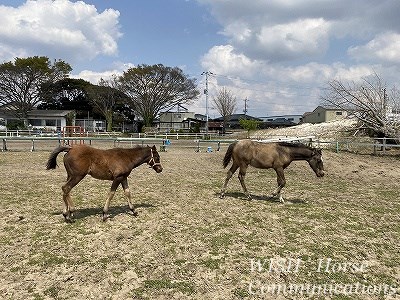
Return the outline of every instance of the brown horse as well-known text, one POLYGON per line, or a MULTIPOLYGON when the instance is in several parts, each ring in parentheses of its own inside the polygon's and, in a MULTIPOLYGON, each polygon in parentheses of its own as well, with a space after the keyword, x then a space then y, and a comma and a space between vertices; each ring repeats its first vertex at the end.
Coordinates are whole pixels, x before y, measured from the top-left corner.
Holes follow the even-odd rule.
POLYGON ((110 202, 113 197, 118 186, 121 184, 127 197, 130 210, 136 215, 131 199, 131 194, 128 185, 127 178, 133 169, 145 163, 146 163, 158 173, 162 172, 162 167, 160 161, 160 157, 155 146, 139 147, 126 149, 124 148, 116 148, 105 150, 96 149, 85 145, 76 145, 72 146, 62 146, 55 149, 51 154, 47 163, 47 169, 55 169, 57 165, 57 155, 62 152, 67 152, 64 156, 64 165, 67 172, 67 180, 66 184, 62 186, 63 194, 63 215, 66 221, 70 222, 75 210, 70 194, 71 189, 75 186, 88 174, 97 179, 106 180, 112 180, 111 188, 103 209, 103 220, 106 220, 110 202))
POLYGON ((277 179, 278 187, 271 197, 279 196, 279 202, 285 202, 280 192, 286 183, 284 175, 284 170, 292 161, 299 160, 306 160, 317 176, 324 177, 324 172, 321 149, 316 149, 300 143, 290 143, 286 142, 270 143, 264 143, 247 140, 241 140, 230 145, 225 155, 223 163, 225 169, 232 158, 233 163, 227 174, 226 179, 221 191, 220 197, 223 198, 229 180, 238 168, 240 168, 238 177, 245 194, 251 200, 251 196, 246 187, 244 180, 248 165, 258 168, 266 169, 273 168, 277 175, 277 179))

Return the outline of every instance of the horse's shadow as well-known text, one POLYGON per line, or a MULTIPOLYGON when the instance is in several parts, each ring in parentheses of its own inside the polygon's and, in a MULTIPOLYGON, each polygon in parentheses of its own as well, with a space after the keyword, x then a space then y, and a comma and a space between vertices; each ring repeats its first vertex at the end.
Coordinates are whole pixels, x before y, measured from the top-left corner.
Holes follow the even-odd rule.
MULTIPOLYGON (((251 194, 251 199, 248 199, 244 193, 238 192, 227 192, 226 194, 225 192, 225 197, 230 197, 241 200, 254 201, 263 201, 272 203, 281 204, 281 203, 277 197, 275 197, 268 195, 255 195, 251 194)), ((284 198, 284 203, 297 204, 307 204, 308 202, 302 199, 297 198, 293 199, 289 198, 284 198)), ((217 192, 214 194, 219 197, 221 193, 217 192)))
MULTIPOLYGON (((78 220, 93 216, 102 216, 102 208, 100 207, 92 207, 88 208, 84 208, 76 209, 74 213, 73 220, 78 220)), ((130 210, 128 205, 124 205, 122 206, 110 206, 107 215, 108 213, 108 219, 112 219, 118 215, 125 214, 129 214, 133 216, 134 216, 130 210)), ((154 207, 154 205, 146 203, 140 203, 134 205, 134 209, 141 208, 150 208, 154 207)), ((54 215, 60 215, 63 213, 60 211, 56 212, 51 213, 54 215)))

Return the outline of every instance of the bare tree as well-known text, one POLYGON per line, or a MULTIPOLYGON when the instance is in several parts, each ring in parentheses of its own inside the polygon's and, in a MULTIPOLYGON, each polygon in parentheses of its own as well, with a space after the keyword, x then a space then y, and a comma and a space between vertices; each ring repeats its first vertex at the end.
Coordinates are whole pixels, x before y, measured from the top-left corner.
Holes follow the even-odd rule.
POLYGON ((94 110, 101 114, 106 120, 107 127, 107 131, 112 131, 113 123, 113 117, 116 112, 116 108, 119 102, 126 100, 126 96, 122 92, 117 89, 117 76, 113 76, 109 79, 105 81, 102 77, 97 85, 91 85, 86 88, 89 96, 89 103, 93 106, 94 110))
POLYGON ((347 111, 349 115, 352 115, 358 119, 362 126, 370 130, 376 135, 384 137, 398 137, 400 133, 400 120, 399 116, 400 110, 400 92, 394 87, 388 90, 381 77, 376 74, 364 78, 359 82, 345 82, 336 79, 329 82, 325 95, 321 97, 325 103, 340 109, 347 111))
POLYGON ((213 101, 216 108, 223 118, 223 128, 225 129, 230 117, 235 111, 237 107, 237 101, 236 97, 233 96, 232 92, 223 87, 218 91, 217 96, 213 98, 213 101))
POLYGON ((119 89, 129 97, 128 103, 144 121, 144 126, 152 126, 154 120, 161 110, 166 110, 178 104, 187 103, 197 98, 200 93, 197 88, 195 83, 195 79, 191 79, 178 68, 167 67, 161 64, 151 66, 147 65, 140 65, 134 68, 127 69, 123 75, 119 77, 119 89))

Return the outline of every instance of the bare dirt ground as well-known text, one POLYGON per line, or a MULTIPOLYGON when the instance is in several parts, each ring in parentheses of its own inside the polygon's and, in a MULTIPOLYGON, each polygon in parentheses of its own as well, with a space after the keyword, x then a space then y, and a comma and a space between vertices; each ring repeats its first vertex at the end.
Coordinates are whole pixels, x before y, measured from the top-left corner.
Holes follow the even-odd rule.
POLYGON ((101 222, 101 212, 110 183, 87 177, 71 192, 77 208, 75 224, 64 223, 61 213, 61 188, 66 176, 60 154, 58 170, 46 171, 44 167, 50 151, 11 151, 0 153, 1 187, 0 218, 0 249, 2 265, 0 272, 0 293, 3 299, 310 299, 392 299, 400 294, 400 215, 400 192, 399 159, 395 157, 377 157, 344 153, 324 152, 326 175, 323 179, 316 177, 306 162, 295 162, 286 169, 287 186, 283 192, 286 202, 281 204, 267 197, 276 186, 276 178, 273 170, 249 169, 246 179, 248 187, 255 199, 249 202, 245 199, 236 176, 231 179, 225 199, 219 199, 218 194, 226 173, 221 164, 226 147, 221 152, 197 153, 191 148, 181 148, 174 140, 167 153, 161 153, 164 171, 159 175, 145 165, 135 169, 129 178, 129 182, 138 213, 136 218, 130 214, 122 190, 118 190, 110 208, 111 218, 106 222, 101 222), (297 284, 310 285, 309 289, 290 293, 288 288, 297 284), (273 285, 287 288, 286 293, 271 290, 273 285))

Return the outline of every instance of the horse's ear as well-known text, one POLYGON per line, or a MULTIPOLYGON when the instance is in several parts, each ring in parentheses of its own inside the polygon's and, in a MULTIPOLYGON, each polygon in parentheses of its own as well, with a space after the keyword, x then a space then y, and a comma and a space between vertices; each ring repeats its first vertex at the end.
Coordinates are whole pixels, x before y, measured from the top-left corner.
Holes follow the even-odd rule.
POLYGON ((312 156, 317 155, 322 155, 322 149, 314 149, 312 155, 312 156))
POLYGON ((155 145, 153 145, 152 148, 154 150, 156 150, 157 149, 155 145))

